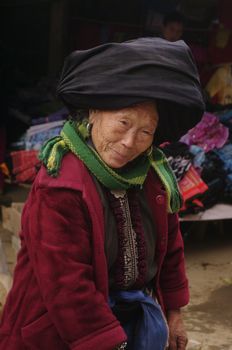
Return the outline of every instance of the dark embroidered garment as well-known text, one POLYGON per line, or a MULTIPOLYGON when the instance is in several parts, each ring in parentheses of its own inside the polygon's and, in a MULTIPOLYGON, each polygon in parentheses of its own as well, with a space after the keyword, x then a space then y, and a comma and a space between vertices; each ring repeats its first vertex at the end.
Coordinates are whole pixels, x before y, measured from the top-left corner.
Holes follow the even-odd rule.
POLYGON ((101 200, 104 209, 105 227, 105 250, 109 274, 109 286, 110 290, 144 289, 153 285, 153 280, 156 274, 157 268, 155 260, 156 231, 155 224, 153 220, 152 214, 147 202, 145 193, 143 189, 126 190, 126 201, 119 200, 119 197, 123 197, 123 192, 115 192, 114 195, 97 181, 93 175, 93 180, 95 184, 101 200), (129 234, 127 234, 129 228, 129 234))
POLYGON ((147 268, 146 259, 146 248, 141 216, 138 200, 135 191, 129 190, 131 191, 109 192, 107 191, 110 206, 112 210, 116 220, 118 239, 118 254, 113 273, 114 273, 116 287, 120 289, 127 289, 133 286, 133 288, 141 288, 144 286, 145 282, 147 268))

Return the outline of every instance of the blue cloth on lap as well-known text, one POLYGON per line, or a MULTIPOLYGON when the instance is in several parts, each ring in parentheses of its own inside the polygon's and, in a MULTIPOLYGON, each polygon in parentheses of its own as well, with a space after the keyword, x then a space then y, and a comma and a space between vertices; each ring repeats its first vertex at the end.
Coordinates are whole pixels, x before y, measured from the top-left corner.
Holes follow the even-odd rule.
POLYGON ((139 302, 141 306, 142 310, 142 316, 138 314, 138 319, 135 319, 123 325, 123 327, 127 335, 128 339, 128 343, 127 350, 163 350, 166 348, 168 340, 168 327, 162 311, 160 305, 151 297, 142 291, 134 290, 129 291, 117 291, 110 294, 110 298, 109 303, 112 309, 119 302, 130 303, 135 302, 139 302))

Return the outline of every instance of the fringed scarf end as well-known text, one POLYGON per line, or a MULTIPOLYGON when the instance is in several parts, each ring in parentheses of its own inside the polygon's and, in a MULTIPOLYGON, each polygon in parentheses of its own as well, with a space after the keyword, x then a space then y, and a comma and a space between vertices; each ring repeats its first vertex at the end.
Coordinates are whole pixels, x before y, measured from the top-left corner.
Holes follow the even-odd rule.
POLYGON ((59 171, 61 166, 62 159, 63 157, 69 150, 61 136, 59 136, 51 139, 46 142, 43 146, 39 155, 39 158, 42 162, 46 168, 49 175, 53 177, 57 177, 59 175, 59 171))

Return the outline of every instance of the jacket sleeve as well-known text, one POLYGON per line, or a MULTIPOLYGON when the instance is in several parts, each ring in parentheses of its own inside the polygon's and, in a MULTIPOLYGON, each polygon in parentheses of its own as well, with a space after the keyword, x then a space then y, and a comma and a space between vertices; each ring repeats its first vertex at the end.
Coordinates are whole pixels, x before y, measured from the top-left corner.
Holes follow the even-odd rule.
POLYGON ((31 199, 26 220, 26 244, 40 290, 50 318, 64 342, 73 350, 90 350, 98 348, 105 350, 110 350, 127 338, 119 323, 114 316, 103 294, 97 290, 94 281, 94 272, 92 264, 91 223, 88 211, 82 199, 80 192, 72 190, 59 188, 38 188, 35 195, 31 199))
POLYGON ((186 305, 189 301, 189 295, 188 282, 185 271, 184 252, 184 248, 182 236, 180 231, 178 215, 174 214, 168 214, 168 234, 167 249, 166 254, 164 258, 162 267, 160 275, 160 286, 162 291, 162 295, 165 309, 168 310, 178 309, 179 308, 186 305))

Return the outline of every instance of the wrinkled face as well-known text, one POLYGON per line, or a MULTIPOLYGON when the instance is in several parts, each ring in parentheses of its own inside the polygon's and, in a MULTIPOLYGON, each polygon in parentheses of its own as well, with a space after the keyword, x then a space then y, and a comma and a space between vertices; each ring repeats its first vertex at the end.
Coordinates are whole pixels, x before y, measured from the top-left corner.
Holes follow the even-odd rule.
POLYGON ((179 22, 171 22, 164 26, 163 29, 163 35, 164 39, 165 39, 171 42, 174 42, 180 39, 181 39, 183 32, 183 24, 179 22))
POLYGON ((154 103, 146 102, 135 106, 119 110, 108 110, 104 111, 100 110, 91 110, 90 113, 89 120, 92 125, 92 130, 91 134, 93 143, 100 156, 107 165, 113 168, 120 168, 128 163, 147 150, 152 144, 154 135, 158 122, 158 112, 154 103))

